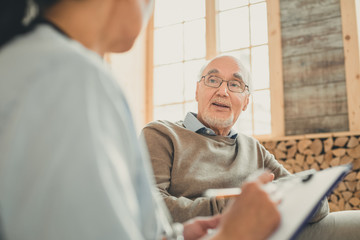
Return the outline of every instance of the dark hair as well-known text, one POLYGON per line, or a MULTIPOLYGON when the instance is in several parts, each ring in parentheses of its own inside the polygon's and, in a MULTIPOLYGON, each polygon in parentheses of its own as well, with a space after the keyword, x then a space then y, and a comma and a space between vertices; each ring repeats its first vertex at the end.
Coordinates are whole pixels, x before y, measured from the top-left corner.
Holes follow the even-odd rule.
MULTIPOLYGON (((28 6, 28 0, 5 0, 1 2, 0 11, 0 48, 8 42, 14 37, 20 34, 30 31, 34 27, 31 24, 27 26, 23 25, 23 20, 26 14, 28 6)), ((33 2, 37 4, 39 9, 40 14, 38 14, 38 18, 40 16, 44 9, 48 8, 60 0, 33 0, 33 2)))

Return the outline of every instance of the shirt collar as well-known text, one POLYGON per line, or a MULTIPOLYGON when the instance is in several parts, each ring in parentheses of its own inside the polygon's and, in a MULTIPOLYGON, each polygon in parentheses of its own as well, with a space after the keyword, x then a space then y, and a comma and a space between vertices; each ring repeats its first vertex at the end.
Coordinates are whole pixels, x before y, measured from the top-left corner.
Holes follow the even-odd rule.
POLYGON ((31 24, 41 24, 41 23, 49 25, 58 32, 67 37, 70 38, 68 34, 62 29, 57 25, 51 21, 46 19, 42 17, 38 17, 40 18, 35 19, 33 23, 31 24))
MULTIPOLYGON (((213 136, 216 136, 215 132, 212 129, 208 128, 204 125, 197 119, 197 115, 196 113, 188 112, 184 120, 184 124, 185 128, 196 133, 201 133, 213 136)), ((231 129, 229 134, 227 137, 234 139, 237 137, 237 133, 232 129, 231 129)))

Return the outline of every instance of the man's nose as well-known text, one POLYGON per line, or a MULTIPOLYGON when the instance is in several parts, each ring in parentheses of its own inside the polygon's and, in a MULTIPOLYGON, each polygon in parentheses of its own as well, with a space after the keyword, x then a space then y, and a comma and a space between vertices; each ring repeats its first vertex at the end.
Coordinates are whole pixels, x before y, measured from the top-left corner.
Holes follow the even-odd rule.
POLYGON ((218 94, 223 95, 229 96, 228 95, 228 91, 229 91, 228 89, 227 82, 223 81, 225 82, 222 82, 218 89, 218 94))

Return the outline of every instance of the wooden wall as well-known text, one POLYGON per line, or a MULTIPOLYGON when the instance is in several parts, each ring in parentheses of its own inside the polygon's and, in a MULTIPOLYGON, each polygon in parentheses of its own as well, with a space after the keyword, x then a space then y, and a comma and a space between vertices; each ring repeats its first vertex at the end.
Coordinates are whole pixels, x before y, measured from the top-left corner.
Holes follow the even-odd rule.
POLYGON ((344 58, 344 52, 342 36, 342 27, 340 5, 340 0, 280 0, 280 6, 282 41, 283 78, 284 82, 284 97, 285 135, 298 135, 312 133, 347 131, 349 130, 347 101, 344 58))

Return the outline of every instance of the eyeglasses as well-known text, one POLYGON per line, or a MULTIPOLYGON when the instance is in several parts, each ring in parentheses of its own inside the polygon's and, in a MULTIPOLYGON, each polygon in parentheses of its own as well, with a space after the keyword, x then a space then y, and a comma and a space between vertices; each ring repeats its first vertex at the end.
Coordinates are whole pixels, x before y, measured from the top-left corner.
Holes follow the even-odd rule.
POLYGON ((219 77, 213 75, 209 75, 209 74, 201 77, 200 82, 203 78, 204 80, 204 84, 209 87, 215 88, 219 88, 223 82, 226 82, 227 84, 228 89, 233 92, 239 93, 243 93, 246 89, 249 90, 249 87, 244 82, 236 80, 232 80, 226 81, 219 77))

